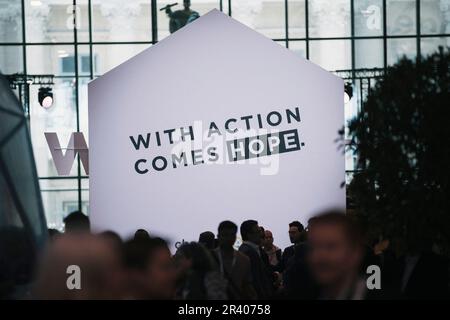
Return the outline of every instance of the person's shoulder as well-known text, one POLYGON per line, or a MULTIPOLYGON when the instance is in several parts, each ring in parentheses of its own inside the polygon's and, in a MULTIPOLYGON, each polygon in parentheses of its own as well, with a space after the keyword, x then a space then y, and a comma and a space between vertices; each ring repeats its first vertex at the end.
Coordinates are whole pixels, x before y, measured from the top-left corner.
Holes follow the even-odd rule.
POLYGON ((248 256, 243 253, 239 251, 236 251, 236 259, 240 261, 242 263, 250 263, 250 260, 248 256))
POLYGON ((172 11, 172 16, 176 18, 181 17, 187 16, 186 15, 186 13, 182 10, 177 10, 173 12, 172 11))
POLYGON ((254 248, 252 248, 249 244, 243 243, 239 248, 239 252, 243 253, 244 254, 248 257, 250 258, 256 254, 257 256, 257 253, 254 248))
POLYGON ((289 254, 289 253, 293 252, 294 248, 294 245, 291 245, 285 248, 283 253, 285 253, 289 254))
POLYGON ((239 246, 238 251, 238 252, 242 253, 246 253, 247 252, 251 249, 249 245, 245 243, 243 243, 239 246))

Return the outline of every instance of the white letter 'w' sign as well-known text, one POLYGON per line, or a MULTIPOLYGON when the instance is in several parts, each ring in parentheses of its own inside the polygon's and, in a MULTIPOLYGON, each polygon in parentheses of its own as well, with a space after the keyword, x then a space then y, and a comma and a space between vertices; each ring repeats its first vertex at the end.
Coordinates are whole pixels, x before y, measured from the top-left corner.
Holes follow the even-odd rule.
POLYGON ((54 132, 49 132, 45 134, 48 145, 58 173, 60 175, 69 175, 77 154, 79 154, 80 159, 83 166, 87 175, 89 174, 89 166, 88 149, 83 133, 79 132, 74 132, 71 134, 69 142, 65 153, 63 152, 64 148, 61 148, 59 140, 57 134, 54 132))

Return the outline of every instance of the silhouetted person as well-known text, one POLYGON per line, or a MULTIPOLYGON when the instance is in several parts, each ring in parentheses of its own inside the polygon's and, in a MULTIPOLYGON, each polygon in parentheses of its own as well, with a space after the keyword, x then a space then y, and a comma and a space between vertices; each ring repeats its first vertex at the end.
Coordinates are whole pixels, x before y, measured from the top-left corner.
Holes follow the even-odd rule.
POLYGON ((265 267, 269 272, 269 274, 271 281, 274 290, 278 288, 281 284, 281 280, 282 280, 281 276, 275 266, 271 265, 270 260, 268 255, 264 249, 265 237, 265 228, 261 226, 260 227, 260 231, 261 239, 259 247, 260 253, 261 258, 265 266, 265 267))
POLYGON ((306 300, 315 299, 318 295, 318 288, 312 276, 307 261, 308 245, 306 242, 302 242, 294 246, 294 254, 291 258, 288 265, 283 272, 283 285, 284 283, 283 297, 290 299, 308 299, 306 300))
POLYGON ((218 227, 218 247, 213 252, 221 273, 228 280, 228 295, 230 299, 256 299, 256 292, 252 285, 250 260, 246 255, 234 249, 234 245, 236 241, 236 236, 238 229, 237 225, 230 221, 222 221, 218 227))
POLYGON ((264 242, 265 238, 265 231, 264 227, 260 226, 259 225, 260 230, 260 234, 261 240, 260 239, 259 249, 261 258, 268 269, 272 270, 269 260, 269 258, 263 247, 264 242))
POLYGON ((304 226, 298 221, 294 221, 289 224, 289 236, 290 240, 293 245, 292 245, 288 247, 283 251, 281 265, 281 270, 284 270, 288 266, 290 259, 294 256, 295 250, 295 245, 299 244, 305 241, 305 235, 304 226))
POLYGON ((242 223, 240 228, 241 236, 244 242, 242 244, 239 248, 239 251, 246 255, 250 259, 252 276, 252 284, 256 292, 259 299, 269 299, 273 294, 272 274, 261 256, 261 248, 260 248, 262 237, 260 228, 257 221, 253 220, 247 220, 242 223))
POLYGON ((134 239, 127 241, 124 245, 124 264, 127 273, 129 298, 136 299, 170 299, 174 297, 175 291, 175 271, 171 255, 167 244, 163 239, 157 238, 152 238, 148 239, 134 239))
POLYGON ((407 254, 400 259, 401 272, 400 277, 400 289, 405 299, 449 299, 448 283, 449 285, 449 267, 448 260, 432 251, 430 244, 420 240, 420 236, 417 235, 417 238, 409 239, 407 245, 407 254))
POLYGON ((66 217, 65 217, 63 221, 65 225, 65 233, 71 233, 75 232, 80 233, 89 233, 90 231, 90 222, 88 217, 80 211, 75 211, 71 213, 66 217))
POLYGON ((272 232, 269 230, 265 230, 264 234, 265 236, 263 242, 263 248, 267 255, 269 259, 269 263, 275 270, 279 270, 279 267, 281 263, 282 254, 282 250, 275 245, 274 246, 274 241, 272 232))
POLYGON ((149 232, 144 229, 139 229, 135 232, 134 237, 134 239, 138 239, 149 240, 151 238, 149 232))
POLYGON ((119 234, 116 233, 116 232, 109 230, 108 230, 99 234, 99 237, 103 238, 110 242, 111 244, 117 251, 120 255, 121 259, 122 258, 123 250, 123 241, 119 234))
POLYGON ((177 299, 190 300, 217 300, 227 299, 227 283, 215 267, 214 261, 209 250, 199 243, 189 242, 180 246, 176 253, 174 258, 178 276, 177 295, 177 299))
POLYGON ((198 242, 203 245, 209 250, 213 250, 215 247, 216 242, 215 241, 215 236, 213 232, 209 231, 205 231, 205 232, 200 233, 198 242))

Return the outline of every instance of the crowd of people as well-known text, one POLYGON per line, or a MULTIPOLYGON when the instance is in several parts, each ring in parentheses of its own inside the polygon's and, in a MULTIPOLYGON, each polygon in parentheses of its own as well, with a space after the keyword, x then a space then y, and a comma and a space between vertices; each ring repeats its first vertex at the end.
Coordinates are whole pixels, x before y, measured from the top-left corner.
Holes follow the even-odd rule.
POLYGON ((137 230, 131 239, 124 240, 112 230, 97 234, 90 233, 89 217, 80 212, 72 213, 65 218, 65 233, 49 230, 49 243, 39 258, 31 290, 23 297, 38 299, 145 299, 212 300, 316 299, 335 300, 448 298, 448 261, 424 247, 417 247, 403 256, 397 257, 385 241, 369 247, 358 225, 351 217, 339 211, 326 211, 310 219, 306 228, 298 221, 293 221, 286 227, 292 245, 283 249, 276 246, 274 236, 271 231, 254 220, 246 220, 238 227, 233 221, 224 221, 219 224, 216 232, 206 231, 200 234, 197 242, 184 242, 172 256, 167 242, 143 229, 137 230), (79 287, 74 289, 70 282, 77 280, 71 276, 70 265, 79 269, 79 287), (242 242, 239 248, 235 247, 239 232, 242 242))

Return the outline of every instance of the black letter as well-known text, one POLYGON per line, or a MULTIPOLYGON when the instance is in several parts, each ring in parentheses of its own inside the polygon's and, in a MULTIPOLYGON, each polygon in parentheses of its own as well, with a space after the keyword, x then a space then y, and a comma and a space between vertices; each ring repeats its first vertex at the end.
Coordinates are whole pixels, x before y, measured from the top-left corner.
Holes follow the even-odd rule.
POLYGON ((191 151, 193 164, 196 165, 204 163, 204 161, 202 159, 202 150, 200 149, 198 150, 193 150, 191 151))
POLYGON ((167 129, 169 130, 164 130, 164 133, 168 134, 169 139, 169 143, 172 144, 173 144, 173 142, 172 133, 176 130, 174 129, 167 129))
POLYGON ((295 109, 295 115, 291 110, 287 109, 286 111, 288 123, 291 123, 291 117, 295 119, 298 123, 299 122, 301 121, 300 116, 299 108, 297 106, 295 109))
POLYGON ((250 130, 251 126, 250 128, 250 122, 248 121, 254 117, 250 115, 249 116, 245 116, 241 117, 241 120, 244 120, 246 123, 247 130, 250 130))
POLYGON ((210 125, 208 133, 208 139, 213 133, 216 134, 221 135, 221 133, 216 124, 214 123, 216 122, 211 122, 210 125))
POLYGON ((268 124, 272 126, 276 126, 280 124, 282 120, 282 117, 280 113, 276 111, 271 111, 267 116, 267 120, 268 124), (273 122, 271 121, 271 117, 272 115, 276 115, 278 117, 278 121, 277 122, 273 122))
POLYGON ((153 168, 157 171, 161 171, 165 169, 167 166, 167 162, 166 158, 165 158, 162 156, 158 156, 153 159, 152 164, 153 168), (163 165, 162 167, 158 167, 157 168, 156 163, 158 159, 162 160, 163 161, 163 165))
POLYGON ((181 164, 182 160, 184 162, 184 166, 185 166, 189 165, 187 163, 186 154, 183 152, 181 152, 180 157, 176 157, 178 156, 176 154, 172 154, 172 160, 173 168, 177 168, 177 164, 175 163, 181 164))
POLYGON ((191 141, 195 140, 194 139, 193 129, 192 126, 187 127, 189 128, 189 132, 187 134, 184 130, 184 128, 180 128, 181 136, 182 141, 185 141, 185 136, 189 136, 191 137, 191 141))
POLYGON ((215 152, 216 148, 217 147, 210 147, 208 148, 207 149, 207 154, 210 156, 208 160, 212 162, 214 162, 218 160, 219 159, 219 155, 215 152))
POLYGON ((140 160, 136 161, 135 166, 135 171, 140 174, 144 174, 148 172, 149 171, 148 169, 140 170, 139 168, 139 164, 141 163, 145 163, 148 161, 144 159, 138 159, 140 160))
POLYGON ((229 123, 232 122, 236 122, 237 120, 233 118, 229 119, 225 122, 225 129, 230 133, 235 133, 237 130, 237 128, 233 129, 235 130, 230 130, 229 127, 229 123))
POLYGON ((146 149, 149 147, 150 137, 150 133, 147 133, 147 135, 146 140, 144 140, 143 136, 139 134, 138 136, 138 140, 137 143, 133 136, 130 136, 130 138, 136 150, 139 150, 140 148, 140 144, 142 143, 146 149))

